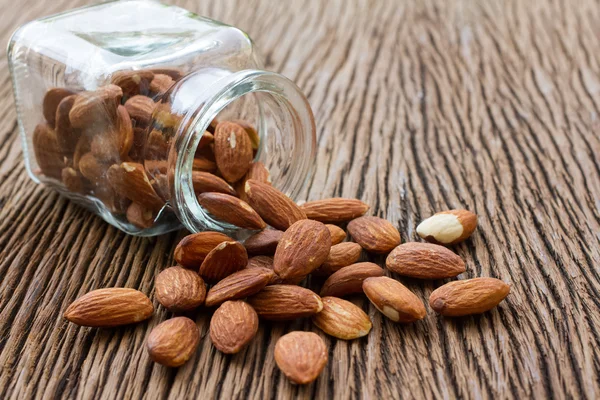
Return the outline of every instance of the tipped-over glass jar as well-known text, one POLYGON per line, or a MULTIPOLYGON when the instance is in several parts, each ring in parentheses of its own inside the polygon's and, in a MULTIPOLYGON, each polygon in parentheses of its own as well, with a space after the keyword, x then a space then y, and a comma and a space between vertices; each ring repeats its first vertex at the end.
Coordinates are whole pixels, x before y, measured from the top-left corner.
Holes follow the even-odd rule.
POLYGON ((98 214, 108 222, 128 233, 146 236, 159 234, 184 226, 191 231, 218 230, 238 238, 263 225, 245 202, 245 183, 248 178, 268 182, 294 200, 313 170, 316 144, 314 119, 308 102, 297 86, 283 76, 262 70, 252 40, 241 30, 196 15, 180 8, 151 1, 132 0, 114 2, 83 8, 29 23, 18 29, 10 40, 8 54, 20 129, 28 172, 34 180, 51 186, 64 195, 98 214), (247 214, 237 215, 238 206, 248 210, 247 214))

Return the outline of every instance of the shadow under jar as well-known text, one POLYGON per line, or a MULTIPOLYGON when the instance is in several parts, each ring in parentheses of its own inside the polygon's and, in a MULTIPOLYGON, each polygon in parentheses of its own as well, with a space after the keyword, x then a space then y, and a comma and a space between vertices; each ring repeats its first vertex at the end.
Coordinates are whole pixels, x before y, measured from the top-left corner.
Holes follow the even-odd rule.
POLYGON ((248 177, 260 176, 294 200, 313 172, 316 144, 314 119, 308 102, 297 86, 283 76, 262 70, 252 40, 241 30, 196 15, 180 8, 149 1, 114 2, 88 7, 31 22, 18 29, 10 40, 8 55, 27 170, 34 181, 43 183, 98 214, 109 223, 130 234, 147 236, 160 234, 183 226, 191 231, 218 230, 237 238, 246 237, 255 226, 244 224, 237 225, 208 211, 197 199, 204 192, 217 192, 244 199, 243 185, 248 177), (220 152, 216 137, 225 138, 229 153, 220 152), (227 162, 237 165, 232 173, 227 162))

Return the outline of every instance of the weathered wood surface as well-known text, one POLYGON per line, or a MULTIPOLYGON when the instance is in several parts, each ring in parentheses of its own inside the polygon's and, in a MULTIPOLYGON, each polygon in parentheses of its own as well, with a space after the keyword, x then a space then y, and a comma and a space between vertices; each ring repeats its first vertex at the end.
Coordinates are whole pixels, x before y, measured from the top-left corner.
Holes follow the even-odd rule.
MULTIPOLYGON (((598 398, 600 394, 600 115, 600 4, 596 1, 344 1, 226 1, 179 2, 183 7, 245 29, 262 49, 268 68, 286 74, 304 89, 316 114, 319 136, 318 171, 303 197, 311 199, 334 195, 357 196, 372 204, 372 212, 397 223, 404 240, 416 240, 415 227, 419 220, 438 210, 465 206, 480 215, 479 227, 473 239, 455 249, 468 262, 465 277, 496 276, 512 284, 511 294, 499 308, 482 316, 449 320, 430 312, 424 321, 406 326, 388 322, 363 299, 356 299, 373 319, 374 327, 367 339, 345 342, 323 336, 330 347, 330 362, 316 383, 304 387, 292 386, 277 369, 273 359, 274 342, 286 331, 300 329, 316 330, 308 321, 263 326, 250 348, 235 356, 224 356, 213 349, 206 335, 210 315, 200 312, 196 318, 204 337, 193 360, 180 369, 168 369, 149 362, 144 340, 151 328, 170 316, 160 306, 150 322, 114 330, 80 328, 63 320, 62 314, 68 304, 88 290, 109 286, 136 287, 153 297, 153 277, 172 262, 171 253, 181 233, 150 239, 131 238, 99 219, 29 180, 23 165, 6 60, 0 60, 0 398, 287 398, 598 398)), ((79 1, 1 1, 0 27, 3 47, 15 27, 29 20, 79 5, 79 1)), ((439 282, 403 281, 425 301, 439 282)))

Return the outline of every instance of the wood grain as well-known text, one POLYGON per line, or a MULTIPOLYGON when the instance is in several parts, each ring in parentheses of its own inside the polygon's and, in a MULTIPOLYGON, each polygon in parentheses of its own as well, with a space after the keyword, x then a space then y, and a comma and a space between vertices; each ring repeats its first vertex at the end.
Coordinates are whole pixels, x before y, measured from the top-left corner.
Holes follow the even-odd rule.
MULTIPOLYGON (((301 197, 312 200, 327 196, 357 197, 372 205, 371 214, 385 217, 399 226, 403 241, 417 240, 416 224, 438 210, 465 207, 479 214, 479 227, 472 239, 454 248, 468 263, 463 277, 493 276, 512 284, 511 294, 499 308, 480 316, 456 319, 439 318, 430 309, 424 321, 401 326, 384 319, 363 297, 354 299, 372 317, 374 328, 367 338, 349 342, 332 340, 306 321, 262 325, 250 348, 233 357, 217 353, 206 336, 210 315, 206 311, 194 315, 204 337, 193 360, 177 370, 152 364, 144 347, 150 329, 171 315, 159 306, 152 320, 132 327, 104 330, 77 327, 64 321, 61 314, 76 297, 95 288, 114 286, 134 287, 153 297, 153 277, 173 263, 172 250, 182 233, 147 239, 130 237, 29 179, 24 168, 5 55, 0 58, 0 387, 0 398, 143 398, 156 399, 427 398, 598 398, 600 394, 600 45, 600 4, 595 0, 503 1, 318 1, 228 0, 224 1, 176 2, 185 8, 245 29, 263 51, 267 67, 295 80, 308 97, 315 112, 319 136, 318 172, 301 197), (319 379, 309 386, 292 386, 278 370, 273 359, 274 344, 281 335, 295 329, 314 330, 324 337, 330 349, 330 362, 319 379)), ((16 26, 38 17, 75 7, 79 0, 49 2, 1 0, 0 35, 4 44, 16 26)), ((401 280, 425 300, 440 283, 401 280)), ((365 258, 383 264, 383 257, 365 258)))

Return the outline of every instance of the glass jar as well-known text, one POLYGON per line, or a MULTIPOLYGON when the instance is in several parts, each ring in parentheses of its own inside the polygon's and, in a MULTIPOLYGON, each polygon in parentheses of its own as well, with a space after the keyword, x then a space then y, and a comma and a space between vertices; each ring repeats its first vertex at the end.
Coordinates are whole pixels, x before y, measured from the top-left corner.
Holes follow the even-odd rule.
POLYGON ((247 178, 263 179, 293 199, 311 175, 315 157, 315 124, 309 104, 297 86, 283 76, 262 70, 252 40, 239 29, 201 17, 180 8, 151 1, 128 0, 90 6, 28 23, 14 33, 9 44, 8 55, 20 130, 27 169, 32 179, 52 187, 65 196, 95 212, 108 222, 128 233, 145 236, 156 235, 184 226, 190 231, 217 230, 238 238, 249 234, 254 227, 232 223, 230 219, 217 217, 199 204, 197 196, 206 191, 216 191, 244 199, 244 183, 247 178), (227 157, 215 153, 215 138, 225 135, 232 151, 227 157), (226 173, 224 157, 230 162, 243 165, 234 174, 226 173), (248 137, 236 136, 240 128, 248 137))

